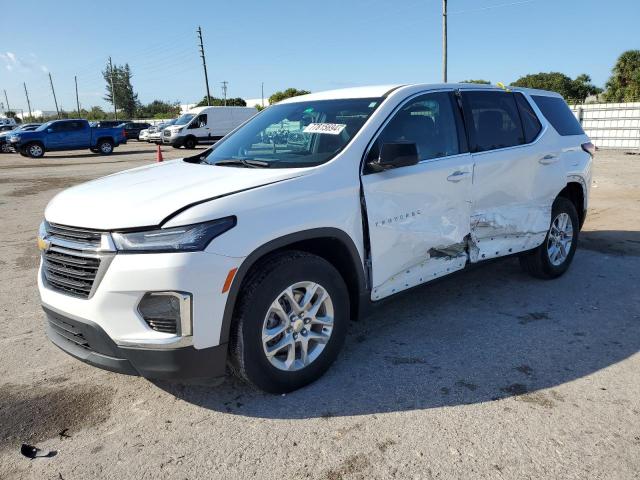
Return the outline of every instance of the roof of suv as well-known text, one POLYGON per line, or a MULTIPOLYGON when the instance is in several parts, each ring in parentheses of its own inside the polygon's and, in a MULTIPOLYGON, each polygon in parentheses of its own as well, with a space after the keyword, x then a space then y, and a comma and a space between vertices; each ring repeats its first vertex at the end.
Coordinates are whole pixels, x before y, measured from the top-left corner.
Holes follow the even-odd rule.
MULTIPOLYGON (((405 87, 431 89, 447 88, 454 89, 463 89, 502 90, 500 86, 485 84, 457 83, 449 83, 441 84, 406 84, 367 86, 347 88, 317 92, 305 95, 293 97, 283 100, 278 103, 291 103, 322 100, 363 98, 379 98, 387 95, 394 91, 405 87)), ((541 90, 530 89, 518 87, 507 87, 509 90, 525 92, 531 94, 542 94, 550 96, 559 96, 558 93, 541 90)))

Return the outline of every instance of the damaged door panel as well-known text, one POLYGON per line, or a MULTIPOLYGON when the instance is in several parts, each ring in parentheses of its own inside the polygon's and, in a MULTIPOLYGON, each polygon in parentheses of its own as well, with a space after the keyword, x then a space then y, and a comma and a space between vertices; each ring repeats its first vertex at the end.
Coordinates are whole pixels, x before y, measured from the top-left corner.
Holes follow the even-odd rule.
POLYGON ((373 283, 371 298, 377 300, 406 289, 463 268, 467 262, 466 238, 469 234, 469 224, 471 185, 471 174, 455 183, 446 180, 455 171, 472 171, 471 155, 465 154, 434 161, 427 161, 411 167, 402 168, 363 177, 363 181, 370 234, 373 283))
POLYGON ((492 91, 475 91, 462 93, 463 103, 474 163, 474 172, 470 226, 469 251, 470 261, 474 262, 529 250, 538 246, 543 242, 550 224, 552 203, 564 186, 565 178, 558 148, 537 119, 522 111, 522 96, 517 103, 513 93, 492 91))

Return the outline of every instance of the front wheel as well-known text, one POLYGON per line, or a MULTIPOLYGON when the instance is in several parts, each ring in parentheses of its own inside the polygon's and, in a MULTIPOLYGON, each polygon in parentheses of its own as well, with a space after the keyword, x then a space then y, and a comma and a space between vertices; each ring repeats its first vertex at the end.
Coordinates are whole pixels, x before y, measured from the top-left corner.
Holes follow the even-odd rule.
POLYGON ((579 220, 575 206, 571 201, 563 197, 558 197, 554 202, 552 209, 552 218, 550 228, 543 243, 535 249, 520 256, 520 263, 523 270, 535 277, 547 279, 559 277, 568 269, 576 252, 579 230, 579 220))
POLYGON ((44 156, 44 149, 42 145, 38 143, 33 143, 26 145, 24 149, 28 156, 32 158, 40 158, 44 156))
POLYGON ((303 252, 292 251, 278 254, 260 264, 248 278, 240 294, 238 307, 234 315, 230 346, 230 366, 235 373, 250 384, 270 393, 286 393, 302 387, 318 379, 329 367, 336 358, 345 339, 349 314, 349 298, 346 286, 338 271, 325 259, 303 252))
POLYGON ((98 151, 101 155, 108 155, 112 153, 114 148, 113 144, 114 143, 109 140, 102 140, 98 143, 97 147, 98 151))
POLYGON ((193 149, 195 148, 197 144, 197 140, 193 137, 187 137, 184 142, 184 145, 186 149, 193 149))

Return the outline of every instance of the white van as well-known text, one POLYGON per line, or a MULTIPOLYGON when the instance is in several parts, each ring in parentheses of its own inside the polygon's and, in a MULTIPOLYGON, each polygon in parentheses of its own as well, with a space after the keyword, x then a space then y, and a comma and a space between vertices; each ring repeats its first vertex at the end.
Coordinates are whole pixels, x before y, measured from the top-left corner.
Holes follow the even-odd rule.
POLYGON ((198 143, 214 143, 256 114, 258 109, 251 107, 216 107, 197 107, 184 114, 171 126, 164 129, 162 136, 162 143, 172 145, 175 149, 183 146, 188 149, 193 149, 198 143))
POLYGON ((14 118, 4 117, 0 117, 0 126, 16 126, 17 124, 14 118))
POLYGON ((550 279, 562 275, 570 266, 587 211, 594 147, 562 98, 556 93, 515 88, 511 92, 492 86, 443 84, 364 87, 297 96, 267 108, 211 148, 189 158, 152 164, 79 185, 59 193, 47 206, 37 241, 43 253, 38 282, 51 340, 64 351, 92 365, 118 372, 179 381, 205 382, 224 374, 227 362, 241 378, 268 392, 288 392, 319 378, 338 355, 350 321, 362 315, 383 299, 491 258, 518 255, 523 269, 536 277, 550 279))

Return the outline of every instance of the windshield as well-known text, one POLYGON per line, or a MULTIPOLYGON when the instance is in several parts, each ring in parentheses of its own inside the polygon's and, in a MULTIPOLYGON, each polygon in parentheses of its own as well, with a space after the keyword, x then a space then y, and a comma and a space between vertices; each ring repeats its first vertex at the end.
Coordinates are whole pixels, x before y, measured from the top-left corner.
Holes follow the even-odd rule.
POLYGON ((176 120, 174 124, 177 125, 185 125, 194 118, 195 114, 183 114, 176 120))
POLYGON ((329 160, 344 148, 360 129, 383 99, 380 98, 325 100, 289 103, 271 106, 253 118, 238 130, 217 144, 204 160, 204 163, 234 166, 252 166, 278 168, 305 167, 319 165, 329 160))

